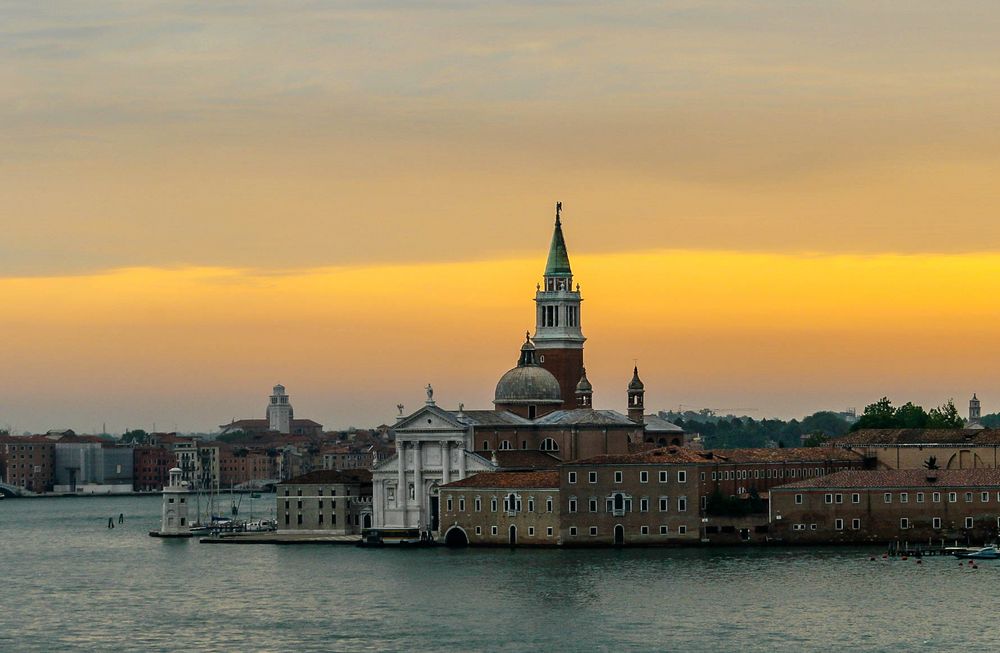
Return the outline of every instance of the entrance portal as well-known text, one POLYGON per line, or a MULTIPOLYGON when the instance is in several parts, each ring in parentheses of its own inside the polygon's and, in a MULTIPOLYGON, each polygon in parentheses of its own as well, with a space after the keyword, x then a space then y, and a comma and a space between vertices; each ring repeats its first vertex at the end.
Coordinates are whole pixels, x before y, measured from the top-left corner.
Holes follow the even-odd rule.
POLYGON ((453 527, 445 534, 445 545, 452 547, 463 547, 469 544, 467 536, 461 528, 453 527))
POLYGON ((515 545, 517 541, 517 537, 516 526, 511 525, 509 529, 509 545, 515 545))
POLYGON ((624 544, 624 527, 620 524, 615 526, 614 533, 614 542, 615 546, 620 546, 624 544))

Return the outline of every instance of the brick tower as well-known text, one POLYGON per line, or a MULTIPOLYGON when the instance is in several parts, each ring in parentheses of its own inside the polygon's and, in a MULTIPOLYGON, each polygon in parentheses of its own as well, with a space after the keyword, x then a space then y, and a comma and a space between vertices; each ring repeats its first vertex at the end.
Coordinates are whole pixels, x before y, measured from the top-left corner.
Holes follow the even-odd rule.
POLYGON ((533 340, 539 364, 554 375, 559 382, 563 401, 562 409, 572 409, 578 407, 576 392, 577 386, 584 374, 583 347, 586 338, 582 335, 580 310, 581 298, 579 287, 573 288, 573 278, 561 224, 561 202, 557 202, 555 225, 542 284, 538 286, 536 294, 536 330, 533 340))

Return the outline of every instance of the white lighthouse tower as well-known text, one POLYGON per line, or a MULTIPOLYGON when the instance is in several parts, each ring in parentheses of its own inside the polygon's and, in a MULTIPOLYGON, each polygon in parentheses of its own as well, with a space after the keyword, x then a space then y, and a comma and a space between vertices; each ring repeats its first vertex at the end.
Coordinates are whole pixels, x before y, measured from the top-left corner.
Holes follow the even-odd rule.
POLYGON ((188 515, 189 501, 191 490, 189 483, 183 480, 183 470, 177 466, 169 470, 169 484, 162 490, 162 503, 161 526, 159 531, 150 531, 150 535, 156 537, 183 538, 192 536, 188 515))
POLYGON ((290 433, 293 416, 293 409, 289 401, 289 396, 286 394, 284 385, 278 384, 273 387, 266 413, 269 424, 269 429, 276 432, 286 434, 290 433))

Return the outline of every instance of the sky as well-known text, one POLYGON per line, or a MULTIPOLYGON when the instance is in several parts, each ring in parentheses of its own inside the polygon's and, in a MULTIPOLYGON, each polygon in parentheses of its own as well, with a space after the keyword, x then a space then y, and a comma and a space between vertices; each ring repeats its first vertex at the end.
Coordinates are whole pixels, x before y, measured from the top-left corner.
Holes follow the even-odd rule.
POLYGON ((649 408, 712 407, 756 416, 798 417, 822 409, 860 408, 882 396, 934 406, 954 398, 961 410, 976 391, 986 412, 1000 411, 1000 385, 990 370, 999 352, 1000 176, 1000 12, 994 2, 512 2, 54 2, 0 3, 0 426, 19 432, 55 428, 208 431, 234 418, 262 417, 271 385, 283 382, 299 415, 335 428, 390 422, 398 402, 416 409, 429 381, 441 406, 490 408, 495 381, 515 363, 523 332, 533 327, 532 293, 544 266, 555 201, 562 201, 569 253, 584 295, 583 322, 595 407, 623 410, 633 360, 639 362, 649 408))

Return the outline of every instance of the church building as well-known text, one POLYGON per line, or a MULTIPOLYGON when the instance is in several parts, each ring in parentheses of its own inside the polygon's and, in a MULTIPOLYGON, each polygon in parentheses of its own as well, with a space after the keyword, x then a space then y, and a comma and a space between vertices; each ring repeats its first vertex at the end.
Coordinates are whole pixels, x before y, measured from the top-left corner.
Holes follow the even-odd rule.
POLYGON ((508 469, 506 461, 517 460, 520 467, 550 466, 553 460, 564 462, 606 454, 628 454, 651 446, 684 445, 684 431, 677 426, 644 413, 644 387, 636 367, 623 393, 628 413, 592 408, 594 388, 585 374, 580 285, 575 285, 561 222, 561 203, 557 203, 555 224, 542 282, 536 286, 534 336, 527 332, 515 366, 503 374, 496 385, 493 410, 445 410, 437 406, 430 385, 426 404, 408 417, 401 414, 395 427, 397 454, 373 466, 373 539, 403 539, 432 538, 439 525, 439 487, 483 471, 508 469))

